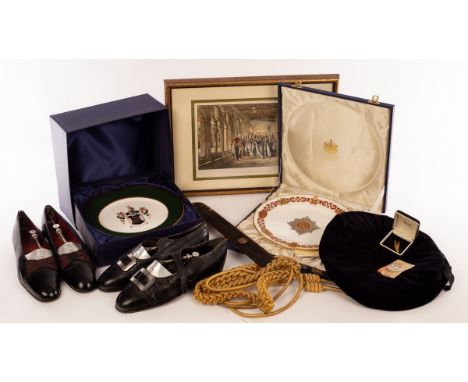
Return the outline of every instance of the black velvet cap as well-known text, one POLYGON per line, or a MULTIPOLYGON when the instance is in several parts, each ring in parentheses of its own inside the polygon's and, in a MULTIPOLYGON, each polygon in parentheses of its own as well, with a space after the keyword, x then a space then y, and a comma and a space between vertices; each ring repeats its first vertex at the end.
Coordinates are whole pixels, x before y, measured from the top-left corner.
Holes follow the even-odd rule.
POLYGON ((392 228, 393 219, 386 216, 362 212, 347 212, 336 216, 327 226, 322 237, 319 248, 320 256, 331 279, 347 294, 360 303, 371 308, 387 310, 404 310, 419 307, 431 301, 439 294, 442 289, 449 290, 454 280, 449 263, 431 238, 426 234, 420 231, 412 245, 402 257, 384 248, 379 243, 392 228), (398 259, 414 265, 414 267, 403 272, 394 278, 386 277, 376 271, 398 259))

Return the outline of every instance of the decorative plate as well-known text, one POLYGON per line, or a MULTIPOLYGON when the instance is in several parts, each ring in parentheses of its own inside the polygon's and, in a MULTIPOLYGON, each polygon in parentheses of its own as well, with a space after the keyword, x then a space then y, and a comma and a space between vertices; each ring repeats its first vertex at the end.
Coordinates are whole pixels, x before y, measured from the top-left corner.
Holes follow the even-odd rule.
POLYGON ((308 250, 318 250, 320 239, 326 226, 331 220, 336 215, 346 211, 344 207, 329 200, 309 195, 287 195, 268 200, 255 211, 254 218, 254 223, 258 231, 268 239, 282 246, 293 249, 308 250))
POLYGON ((168 227, 178 222, 182 216, 184 211, 184 207, 182 201, 173 193, 163 188, 148 186, 131 186, 107 192, 91 200, 86 207, 84 213, 85 219, 92 225, 100 230, 115 236, 127 236, 152 230, 168 227))

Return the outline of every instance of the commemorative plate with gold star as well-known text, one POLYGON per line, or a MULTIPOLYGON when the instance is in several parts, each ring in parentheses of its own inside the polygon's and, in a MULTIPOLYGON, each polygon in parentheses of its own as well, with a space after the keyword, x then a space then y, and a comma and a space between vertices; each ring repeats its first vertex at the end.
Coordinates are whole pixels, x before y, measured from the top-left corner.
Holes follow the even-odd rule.
POLYGON ((128 236, 157 229, 165 228, 175 224, 181 219, 184 211, 184 207, 182 201, 173 193, 163 188, 154 186, 138 185, 110 191, 98 196, 90 201, 85 208, 84 214, 87 221, 96 228, 107 233, 117 236, 128 236))
POLYGON ((297 250, 318 250, 320 240, 326 226, 332 219, 336 215, 346 211, 344 207, 330 200, 315 196, 309 195, 287 195, 271 199, 267 201, 257 209, 254 215, 254 223, 258 231, 268 239, 282 246, 297 250))

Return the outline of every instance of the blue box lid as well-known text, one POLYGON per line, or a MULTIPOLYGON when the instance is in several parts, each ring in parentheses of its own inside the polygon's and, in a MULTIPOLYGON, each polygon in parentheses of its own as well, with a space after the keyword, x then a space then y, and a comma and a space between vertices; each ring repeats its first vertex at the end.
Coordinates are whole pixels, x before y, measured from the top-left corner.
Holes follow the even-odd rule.
POLYGON ((156 176, 174 182, 172 141, 167 108, 148 94, 123 99, 50 116, 59 194, 61 208, 70 219, 74 219, 73 204, 73 190, 84 185, 147 175, 156 176))

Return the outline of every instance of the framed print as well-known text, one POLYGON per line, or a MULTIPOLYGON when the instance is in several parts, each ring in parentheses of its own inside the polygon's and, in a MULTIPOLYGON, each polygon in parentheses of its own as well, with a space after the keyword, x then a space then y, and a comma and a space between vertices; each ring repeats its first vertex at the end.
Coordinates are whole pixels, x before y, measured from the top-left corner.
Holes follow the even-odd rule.
POLYGON ((230 194, 237 193, 267 192, 277 184, 278 172, 277 83, 300 83, 301 85, 336 92, 338 88, 339 74, 332 75, 309 75, 275 76, 165 80, 165 90, 166 104, 169 108, 173 138, 175 182, 181 190, 188 195, 230 194))

